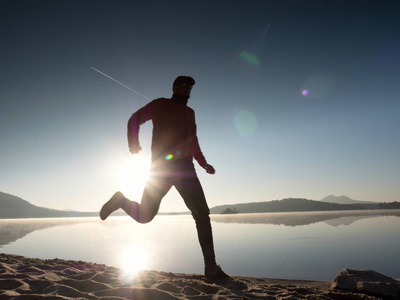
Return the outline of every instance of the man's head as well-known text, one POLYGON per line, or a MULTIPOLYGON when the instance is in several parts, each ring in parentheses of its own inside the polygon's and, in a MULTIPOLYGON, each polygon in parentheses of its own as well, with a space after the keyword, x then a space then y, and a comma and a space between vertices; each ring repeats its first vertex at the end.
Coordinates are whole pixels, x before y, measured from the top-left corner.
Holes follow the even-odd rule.
POLYGON ((178 76, 175 80, 173 84, 173 88, 172 89, 174 94, 177 94, 183 96, 190 97, 191 90, 195 83, 195 81, 192 77, 186 76, 178 76))

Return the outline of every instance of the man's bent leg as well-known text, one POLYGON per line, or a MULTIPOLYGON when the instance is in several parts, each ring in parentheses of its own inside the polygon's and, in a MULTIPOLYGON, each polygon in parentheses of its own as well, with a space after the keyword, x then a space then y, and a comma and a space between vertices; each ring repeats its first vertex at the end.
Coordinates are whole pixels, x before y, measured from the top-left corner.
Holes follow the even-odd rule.
POLYGON ((122 201, 121 207, 127 214, 140 223, 148 223, 154 218, 158 211, 162 199, 172 186, 166 179, 150 178, 145 187, 143 194, 142 199, 140 204, 134 201, 132 201, 126 198, 122 201))

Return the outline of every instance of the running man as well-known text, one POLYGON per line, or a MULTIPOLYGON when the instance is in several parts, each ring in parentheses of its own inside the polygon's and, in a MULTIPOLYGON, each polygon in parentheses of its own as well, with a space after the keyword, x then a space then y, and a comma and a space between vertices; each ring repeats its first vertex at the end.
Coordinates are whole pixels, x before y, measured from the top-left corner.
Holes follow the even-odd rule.
POLYGON ((129 149, 132 154, 138 153, 142 149, 139 142, 139 128, 145 122, 152 120, 153 130, 151 150, 152 154, 152 163, 149 178, 146 184, 140 204, 125 198, 121 192, 116 192, 109 201, 104 204, 100 212, 100 217, 103 221, 114 211, 121 208, 130 216, 139 223, 148 223, 154 218, 158 211, 162 199, 173 185, 182 197, 186 205, 191 212, 196 224, 199 242, 202 250, 205 266, 205 277, 209 279, 218 280, 230 277, 216 264, 211 224, 209 214, 210 213, 202 187, 196 173, 193 162, 193 158, 210 174, 215 174, 215 169, 206 160, 200 148, 196 132, 195 114, 193 110, 186 105, 190 96, 191 90, 195 83, 193 78, 186 76, 180 76, 175 79, 172 88, 173 92, 172 99, 160 98, 152 101, 133 114, 128 123, 128 139, 129 149))

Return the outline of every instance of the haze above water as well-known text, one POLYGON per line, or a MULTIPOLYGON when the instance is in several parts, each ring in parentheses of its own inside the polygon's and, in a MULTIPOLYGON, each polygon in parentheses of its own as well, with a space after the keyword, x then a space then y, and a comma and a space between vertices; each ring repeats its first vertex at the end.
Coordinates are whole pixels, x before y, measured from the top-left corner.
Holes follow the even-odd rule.
MULTIPOLYGON (((333 281, 336 275, 344 268, 371 269, 391 277, 400 278, 400 264, 397 254, 400 244, 398 229, 400 225, 400 210, 388 211, 324 212, 221 215, 212 215, 217 260, 227 272, 233 275, 290 279, 309 279, 333 281)), ((113 217, 104 222, 94 218, 58 219, 0 220, 0 252, 22 255, 30 257, 82 260, 119 267, 125 275, 139 269, 143 269, 182 273, 203 273, 202 257, 197 239, 194 222, 190 216, 157 216, 152 223, 144 225, 139 224, 126 217, 113 217)))

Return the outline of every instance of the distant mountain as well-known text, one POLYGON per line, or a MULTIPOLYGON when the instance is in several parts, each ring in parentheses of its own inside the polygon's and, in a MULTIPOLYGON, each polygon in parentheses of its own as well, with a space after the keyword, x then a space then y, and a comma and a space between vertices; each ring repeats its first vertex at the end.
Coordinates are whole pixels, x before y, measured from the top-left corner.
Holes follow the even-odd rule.
POLYGON ((217 206, 210 209, 212 214, 220 214, 228 209, 237 211, 240 213, 251 213, 274 212, 283 212, 306 211, 322 211, 345 210, 379 209, 381 204, 377 203, 355 204, 344 204, 330 203, 318 201, 299 198, 288 198, 288 199, 251 203, 247 203, 217 206))
POLYGON ((73 217, 94 216, 98 214, 94 212, 86 212, 64 211, 40 207, 33 205, 27 201, 15 196, 8 194, 0 192, 0 218, 4 219, 19 218, 46 218, 69 217, 73 217))
POLYGON ((338 197, 333 195, 330 195, 320 200, 322 202, 334 203, 339 204, 379 204, 376 202, 362 201, 350 199, 349 197, 343 195, 338 197))
MULTIPOLYGON (((5 193, 0 192, 0 219, 8 219, 31 218, 52 218, 85 217, 98 217, 98 211, 94 212, 83 212, 71 210, 58 210, 41 207, 36 206, 21 198, 16 196, 5 193)), ((164 213, 158 213, 161 215, 183 215, 190 214, 190 212, 173 212, 169 213, 168 212, 164 213)), ((117 211, 113 213, 113 216, 126 216, 126 213, 122 211, 117 211)))
MULTIPOLYGON (((218 214, 230 212, 240 213, 286 212, 305 211, 329 211, 379 209, 400 209, 400 202, 385 203, 363 202, 350 199, 344 196, 338 197, 332 196, 328 196, 320 201, 311 200, 299 198, 291 198, 279 200, 251 203, 247 203, 217 206, 210 209, 211 214, 218 214), (329 203, 322 200, 332 199, 334 201, 339 201, 338 198, 342 201, 351 201, 351 204, 329 203)), ((98 212, 64 211, 40 207, 33 205, 27 201, 12 195, 0 192, 0 219, 23 218, 47 218, 70 217, 81 217, 98 216, 98 212)), ((183 214, 188 214, 188 211, 181 213, 159 213, 164 215, 183 214)), ((124 215, 126 213, 117 211, 113 215, 124 215)))

